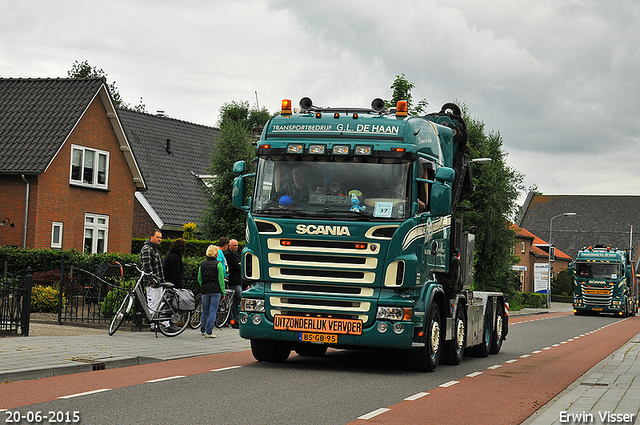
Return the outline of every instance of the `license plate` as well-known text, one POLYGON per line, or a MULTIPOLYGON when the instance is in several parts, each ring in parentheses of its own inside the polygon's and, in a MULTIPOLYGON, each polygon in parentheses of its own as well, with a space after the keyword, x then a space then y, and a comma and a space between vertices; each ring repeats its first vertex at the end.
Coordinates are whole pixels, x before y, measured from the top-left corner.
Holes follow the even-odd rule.
POLYGON ((596 311, 603 311, 603 309, 601 308, 594 308, 591 310, 596 311))
POLYGON ((363 331, 363 324, 361 320, 312 317, 302 317, 296 316, 276 315, 274 318, 274 330, 296 331, 301 332, 308 331, 316 333, 335 334, 361 335, 363 331))
POLYGON ((336 334, 328 334, 306 333, 299 333, 299 341, 304 342, 322 343, 333 344, 337 344, 338 338, 336 334))

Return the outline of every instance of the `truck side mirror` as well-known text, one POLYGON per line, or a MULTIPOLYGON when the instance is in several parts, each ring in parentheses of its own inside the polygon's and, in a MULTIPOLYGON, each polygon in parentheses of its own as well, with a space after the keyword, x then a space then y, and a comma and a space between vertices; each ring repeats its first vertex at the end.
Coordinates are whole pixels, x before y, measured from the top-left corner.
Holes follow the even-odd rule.
POLYGON ((455 179, 455 172, 456 171, 451 168, 447 167, 439 167, 435 174, 435 181, 449 182, 453 182, 455 179))
POLYGON ((431 213, 434 215, 442 216, 451 214, 452 194, 452 189, 450 183, 455 180, 455 172, 452 168, 446 167, 439 167, 435 174, 436 183, 432 185, 430 205, 431 207, 431 213))
MULTIPOLYGON (((250 208, 246 205, 244 205, 245 199, 245 186, 246 188, 245 180, 245 176, 239 176, 234 179, 233 183, 232 194, 232 205, 246 212, 248 212, 250 208)), ((238 163, 234 164, 234 174, 236 170, 236 166, 238 163)))
POLYGON ((235 176, 239 176, 245 172, 245 162, 241 160, 234 163, 233 168, 233 173, 235 176))

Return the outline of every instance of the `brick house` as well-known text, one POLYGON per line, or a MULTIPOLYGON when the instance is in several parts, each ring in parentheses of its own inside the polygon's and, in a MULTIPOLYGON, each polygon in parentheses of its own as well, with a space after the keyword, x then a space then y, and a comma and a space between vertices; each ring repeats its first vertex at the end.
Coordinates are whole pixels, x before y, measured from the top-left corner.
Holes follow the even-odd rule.
POLYGON ((0 227, 0 245, 39 249, 49 248, 70 249, 92 253, 101 252, 130 253, 134 210, 135 192, 147 189, 142 175, 130 147, 108 91, 104 79, 0 79, 0 212, 4 225, 0 227))
POLYGON ((164 238, 182 237, 184 224, 192 222, 201 225, 200 217, 207 206, 207 185, 213 177, 208 174, 211 163, 211 157, 215 143, 220 133, 219 129, 171 118, 161 113, 156 115, 129 110, 119 109, 118 113, 127 137, 149 190, 143 192, 139 191, 135 193, 133 230, 133 238, 147 238, 151 230, 157 228, 162 230, 164 238))
MULTIPOLYGON (((518 273, 521 283, 521 292, 537 292, 546 291, 547 286, 543 283, 549 278, 546 272, 548 268, 549 255, 548 253, 549 247, 548 243, 527 230, 514 225, 511 225, 512 229, 516 232, 516 241, 514 249, 514 255, 520 259, 519 263, 513 267, 518 273), (536 277, 536 267, 539 271, 536 277), (544 273, 540 272, 544 268, 544 273)), ((551 262, 552 274, 552 278, 561 271, 567 268, 572 259, 569 255, 556 248, 555 251, 555 261, 551 262)))

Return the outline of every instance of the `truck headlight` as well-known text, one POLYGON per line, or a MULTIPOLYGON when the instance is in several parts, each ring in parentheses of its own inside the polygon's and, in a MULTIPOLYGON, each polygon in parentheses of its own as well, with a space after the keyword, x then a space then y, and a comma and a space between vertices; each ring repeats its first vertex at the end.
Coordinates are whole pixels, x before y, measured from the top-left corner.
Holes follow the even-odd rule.
POLYGON ((248 299, 243 298, 241 304, 241 311, 258 312, 265 312, 265 304, 264 300, 260 299, 252 299, 248 298, 248 299))
POLYGON ((376 319, 397 321, 400 320, 411 320, 412 316, 412 309, 408 308, 394 307, 378 307, 377 310, 376 319))

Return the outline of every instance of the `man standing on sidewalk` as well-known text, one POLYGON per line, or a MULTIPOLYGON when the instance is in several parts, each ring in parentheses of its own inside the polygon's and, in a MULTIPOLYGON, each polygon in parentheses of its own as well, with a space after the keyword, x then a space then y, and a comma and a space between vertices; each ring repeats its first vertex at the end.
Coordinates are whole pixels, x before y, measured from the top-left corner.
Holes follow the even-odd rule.
POLYGON ((227 251, 229 244, 229 239, 225 237, 220 237, 217 244, 218 248, 218 253, 217 260, 223 264, 224 268, 223 273, 224 271, 224 278, 225 282, 228 281, 229 271, 226 262, 225 252, 227 251))
MULTIPOLYGON (((163 272, 162 261, 159 249, 159 245, 162 240, 162 232, 158 229, 154 229, 151 234, 149 239, 144 243, 140 253, 140 261, 144 272, 153 274, 153 276, 143 276, 143 283, 146 289, 148 306, 151 311, 155 311, 160 301, 162 294, 162 289, 159 283, 165 281, 163 272)), ((165 321, 161 326, 169 327, 171 322, 165 321)), ((151 323, 151 330, 155 330, 155 323, 151 323)))
POLYGON ((238 307, 241 301, 242 285, 240 259, 237 253, 239 246, 238 241, 232 238, 229 242, 229 248, 224 253, 229 270, 229 287, 234 290, 233 302, 232 303, 230 315, 231 316, 230 323, 232 328, 237 329, 239 328, 238 322, 239 318, 239 314, 238 307))

